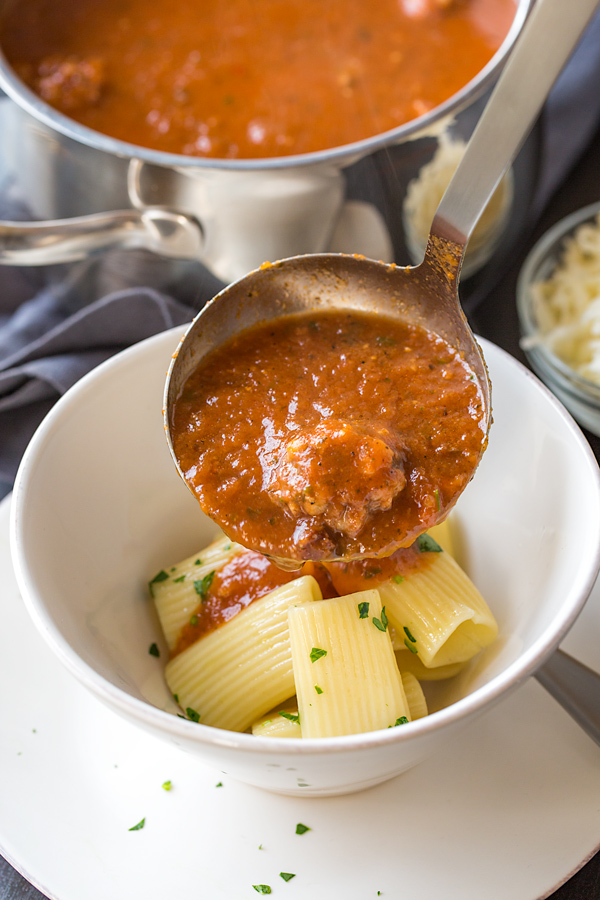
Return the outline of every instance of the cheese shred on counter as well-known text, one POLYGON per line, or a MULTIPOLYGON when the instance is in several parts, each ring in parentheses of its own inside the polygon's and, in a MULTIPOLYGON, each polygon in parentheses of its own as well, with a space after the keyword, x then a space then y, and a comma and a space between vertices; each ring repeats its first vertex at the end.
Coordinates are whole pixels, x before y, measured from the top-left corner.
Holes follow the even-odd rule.
POLYGON ((534 283, 530 287, 534 314, 539 327, 539 334, 523 340, 524 349, 542 343, 579 375, 600 385, 600 213, 595 221, 582 224, 566 242, 559 264, 548 280, 534 283))

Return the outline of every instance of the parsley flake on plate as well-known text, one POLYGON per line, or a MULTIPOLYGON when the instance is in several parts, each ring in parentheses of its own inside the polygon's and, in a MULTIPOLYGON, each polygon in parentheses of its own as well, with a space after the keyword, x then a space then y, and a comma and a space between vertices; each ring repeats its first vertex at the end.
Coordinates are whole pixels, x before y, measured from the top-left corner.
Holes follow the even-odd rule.
POLYGON ((271 894, 271 889, 269 885, 263 884, 253 885, 254 890, 261 894, 271 894))
POLYGON ((165 791, 170 791, 172 787, 172 783, 169 779, 168 781, 163 782, 162 787, 165 791))
POLYGON ((153 656, 154 657, 160 657, 160 651, 157 644, 155 642, 150 645, 149 650, 149 655, 153 656))
POLYGON ((279 872, 280 876, 284 881, 288 882, 295 877, 296 877, 295 873, 291 873, 279 872))
POLYGON ((201 715, 191 707, 187 707, 186 712, 188 719, 195 722, 199 722, 201 715))
POLYGON ((298 823, 296 827, 296 834, 301 835, 311 830, 311 828, 301 823, 298 823))
POLYGON ((137 824, 127 830, 132 831, 136 831, 141 830, 144 828, 145 824, 145 817, 144 817, 137 824))
POLYGON ((319 648, 313 647, 310 653, 310 658, 313 663, 319 659, 327 655, 327 651, 323 649, 319 648))

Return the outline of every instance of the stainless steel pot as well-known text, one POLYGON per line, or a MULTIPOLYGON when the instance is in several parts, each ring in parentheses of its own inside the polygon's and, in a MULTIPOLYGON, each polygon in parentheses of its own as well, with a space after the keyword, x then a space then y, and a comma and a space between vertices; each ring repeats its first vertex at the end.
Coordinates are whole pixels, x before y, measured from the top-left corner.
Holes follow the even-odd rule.
MULTIPOLYGON (((419 261, 421 233, 427 234, 430 222, 418 223, 419 190, 427 197, 437 160, 443 168, 443 153, 456 154, 471 134, 485 100, 525 20, 533 0, 516 0, 516 18, 503 44, 487 66, 457 94, 428 114, 390 131, 356 143, 316 153, 271 159, 235 160, 198 159, 134 146, 83 127, 44 103, 19 80, 0 53, 0 85, 13 101, 5 109, 2 139, 9 166, 16 175, 21 196, 37 223, 0 222, 0 264, 37 265, 72 261, 109 248, 144 248, 169 258, 201 261, 222 280, 232 281, 262 262, 303 253, 341 250, 399 262, 419 261), (375 206, 367 184, 377 171, 380 191, 390 212, 375 206), (412 259, 400 258, 406 246, 412 259)), ((515 195, 509 175, 487 233, 470 260, 473 272, 488 259, 507 228, 515 195)), ((0 13, 8 0, 0 0, 0 13)), ((440 198, 433 197, 432 210, 440 198)))

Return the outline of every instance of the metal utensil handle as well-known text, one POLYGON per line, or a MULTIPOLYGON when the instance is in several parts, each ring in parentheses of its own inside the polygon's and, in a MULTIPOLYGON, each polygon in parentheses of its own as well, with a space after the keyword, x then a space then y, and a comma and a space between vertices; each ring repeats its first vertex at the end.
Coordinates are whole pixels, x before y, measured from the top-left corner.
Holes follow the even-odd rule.
POLYGON ((600 675, 558 649, 548 661, 536 673, 537 680, 561 705, 599 746, 600 744, 600 675))
POLYGON ((468 144, 464 155, 439 205, 431 229, 433 235, 465 245, 502 177, 516 155, 534 123, 553 84, 598 5, 600 0, 537 0, 468 144))
POLYGON ((107 212, 66 219, 44 221, 39 223, 0 221, 0 264, 36 266, 77 261, 108 249, 143 248, 171 258, 196 259, 200 257, 203 243, 201 228, 195 219, 186 215, 157 207, 143 210, 127 210, 107 212))

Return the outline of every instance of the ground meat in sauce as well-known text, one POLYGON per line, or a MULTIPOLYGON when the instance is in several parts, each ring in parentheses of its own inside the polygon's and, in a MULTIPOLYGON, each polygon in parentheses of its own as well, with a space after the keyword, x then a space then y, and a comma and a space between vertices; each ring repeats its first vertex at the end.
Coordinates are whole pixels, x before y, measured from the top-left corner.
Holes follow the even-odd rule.
POLYGON ((311 429, 301 430, 284 443, 278 460, 267 476, 267 492, 295 517, 319 517, 332 531, 355 538, 371 514, 390 508, 395 497, 406 485, 402 456, 402 447, 394 436, 384 428, 372 433, 352 423, 326 419, 311 429), (344 466, 344 479, 339 478, 340 465, 344 466))
POLYGON ((409 543, 446 514, 472 476, 485 444, 482 397, 474 376, 459 354, 437 336, 414 326, 377 316, 337 310, 284 318, 244 333, 206 357, 185 384, 175 404, 171 429, 174 448, 185 476, 204 509, 235 541, 271 556, 301 560, 386 555, 409 543))
POLYGON ((177 0, 21 0, 4 4, 0 26, 2 47, 9 61, 27 84, 48 102, 91 129, 146 147, 194 156, 228 158, 278 157, 343 145, 386 131, 433 109, 461 89, 486 65, 506 36, 515 13, 515 0, 378 0, 377 4, 356 0, 226 0, 177 0), (102 79, 98 78, 97 64, 102 65, 102 79))

